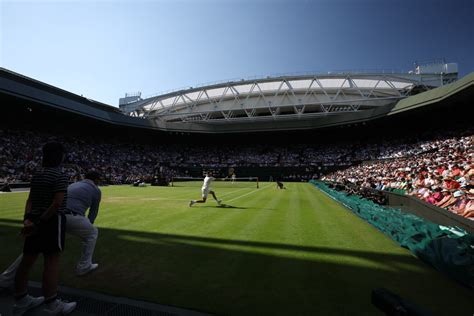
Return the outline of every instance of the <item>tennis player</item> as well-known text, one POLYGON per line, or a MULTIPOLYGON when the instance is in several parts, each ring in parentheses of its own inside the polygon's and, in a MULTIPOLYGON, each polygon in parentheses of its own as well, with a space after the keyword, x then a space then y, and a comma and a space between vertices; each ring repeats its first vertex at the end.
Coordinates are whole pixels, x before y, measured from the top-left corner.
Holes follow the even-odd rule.
POLYGON ((202 199, 200 200, 192 200, 188 203, 190 207, 197 203, 205 203, 209 194, 211 194, 218 204, 219 205, 221 205, 221 200, 219 200, 216 196, 215 192, 211 189, 211 185, 212 181, 216 180, 212 175, 212 173, 208 171, 205 176, 201 190, 202 192, 202 199))

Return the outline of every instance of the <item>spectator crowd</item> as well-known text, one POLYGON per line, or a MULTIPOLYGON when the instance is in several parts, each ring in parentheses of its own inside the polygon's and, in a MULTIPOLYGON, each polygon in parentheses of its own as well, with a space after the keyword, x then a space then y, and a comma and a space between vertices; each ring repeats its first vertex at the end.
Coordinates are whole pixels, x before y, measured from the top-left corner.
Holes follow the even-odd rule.
MULTIPOLYGON (((68 174, 72 180, 78 172, 78 167, 87 170, 93 168, 101 172, 110 184, 130 183, 152 177, 157 168, 164 172, 166 177, 181 176, 186 176, 182 169, 197 167, 207 169, 244 167, 277 167, 340 166, 346 166, 363 156, 351 156, 352 148, 347 146, 305 145, 300 144, 276 146, 272 145, 188 144, 161 145, 139 144, 129 144, 118 141, 110 141, 87 140, 75 137, 60 137, 53 135, 16 130, 0 130, 0 182, 29 181, 34 170, 40 164, 39 160, 41 145, 49 141, 58 141, 65 145, 67 152, 65 163, 68 174)), ((307 179, 308 175, 291 174, 287 180, 307 179)))
POLYGON ((323 176, 322 180, 338 183, 348 182, 356 185, 361 188, 370 188, 378 190, 387 190, 416 197, 426 202, 448 210, 454 213, 474 220, 474 138, 470 132, 467 136, 449 137, 440 137, 433 140, 419 142, 410 146, 406 144, 400 148, 391 148, 381 155, 378 160, 363 163, 323 176))
POLYGON ((29 182, 36 167, 40 165, 41 147, 44 143, 54 140, 63 143, 67 150, 64 167, 72 182, 82 170, 96 170, 102 174, 109 184, 133 183, 139 180, 148 180, 154 177, 158 169, 161 175, 170 178, 174 176, 186 176, 183 168, 287 167, 333 166, 340 170, 324 176, 322 180, 338 183, 352 183, 362 189, 367 188, 382 190, 389 190, 411 195, 465 217, 474 219, 474 205, 473 201, 474 185, 474 131, 432 133, 422 136, 385 140, 381 138, 375 138, 366 142, 339 142, 332 144, 239 145, 235 144, 220 145, 201 144, 189 145, 175 144, 169 145, 133 144, 107 140, 90 140, 83 138, 52 135, 21 130, 0 130, 0 182, 29 182))

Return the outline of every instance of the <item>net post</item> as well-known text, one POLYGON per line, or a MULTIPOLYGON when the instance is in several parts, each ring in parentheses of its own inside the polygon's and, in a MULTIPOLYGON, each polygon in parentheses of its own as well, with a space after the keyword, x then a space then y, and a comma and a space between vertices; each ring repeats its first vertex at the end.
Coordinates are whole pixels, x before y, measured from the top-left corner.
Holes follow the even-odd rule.
POLYGON ((171 183, 171 187, 174 187, 174 177, 172 177, 171 180, 170 185, 171 183))
POLYGON ((257 184, 257 190, 259 187, 259 179, 257 176, 256 180, 257 184))

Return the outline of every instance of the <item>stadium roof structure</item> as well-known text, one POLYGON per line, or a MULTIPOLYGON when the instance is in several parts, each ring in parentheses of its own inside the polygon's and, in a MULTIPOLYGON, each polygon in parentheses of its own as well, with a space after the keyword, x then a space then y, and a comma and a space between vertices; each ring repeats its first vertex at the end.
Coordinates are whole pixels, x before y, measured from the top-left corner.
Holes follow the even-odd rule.
POLYGON ((444 69, 454 69, 449 73, 385 73, 346 73, 315 75, 268 77, 260 79, 233 81, 177 91, 125 104, 119 105, 122 111, 131 116, 144 118, 152 121, 155 125, 179 131, 205 131, 209 132, 250 131, 313 128, 318 127, 321 119, 337 121, 341 118, 356 117, 387 112, 400 100, 419 92, 426 91, 453 81, 457 79, 457 67, 452 64, 444 64, 444 69))
POLYGON ((283 76, 251 80, 233 81, 173 92, 122 105, 120 110, 116 108, 58 88, 0 67, 0 86, 1 108, 4 113, 14 113, 10 110, 12 102, 17 107, 32 107, 44 109, 45 113, 66 113, 121 127, 145 129, 176 133, 229 133, 315 129, 337 126, 344 126, 371 121, 401 113, 408 113, 415 109, 429 108, 443 104, 449 107, 451 100, 461 100, 463 104, 470 101, 474 92, 474 72, 452 83, 447 83, 456 79, 457 73, 419 74, 340 74, 293 76, 283 76), (126 108, 133 116, 124 114, 126 108))

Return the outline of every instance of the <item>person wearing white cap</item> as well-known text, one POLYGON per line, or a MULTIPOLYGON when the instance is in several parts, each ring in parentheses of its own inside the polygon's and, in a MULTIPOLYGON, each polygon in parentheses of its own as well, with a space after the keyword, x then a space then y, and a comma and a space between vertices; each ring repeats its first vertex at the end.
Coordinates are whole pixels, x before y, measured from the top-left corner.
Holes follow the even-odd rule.
POLYGON ((450 211, 457 214, 461 214, 463 213, 467 203, 467 198, 464 192, 460 190, 457 190, 453 195, 455 199, 456 197, 456 201, 449 209, 450 211))
POLYGON ((460 190, 456 191, 455 191, 453 195, 455 198, 458 198, 462 196, 463 194, 464 196, 464 192, 460 190))

